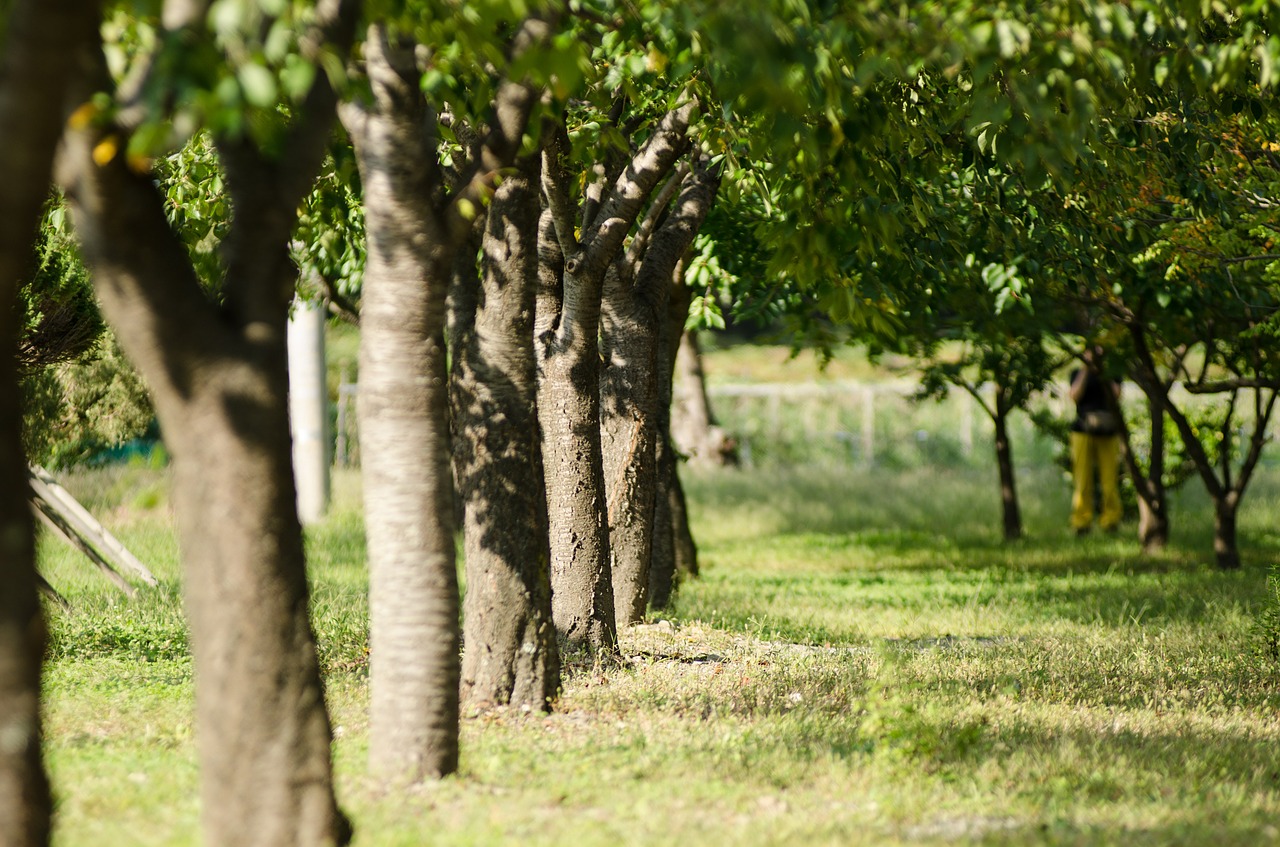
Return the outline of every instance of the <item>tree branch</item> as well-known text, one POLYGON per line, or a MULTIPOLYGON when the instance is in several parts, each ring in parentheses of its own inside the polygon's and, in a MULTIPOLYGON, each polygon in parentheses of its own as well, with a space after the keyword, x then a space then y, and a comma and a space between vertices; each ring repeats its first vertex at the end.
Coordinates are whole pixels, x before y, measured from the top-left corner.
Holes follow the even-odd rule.
POLYGON ((698 105, 693 98, 687 98, 665 116, 618 178, 609 196, 602 205, 597 221, 586 231, 581 241, 587 255, 569 257, 566 268, 569 273, 576 272, 575 261, 600 273, 616 253, 654 188, 688 146, 687 129, 698 105))
POLYGON ((557 122, 554 127, 544 130, 544 136, 547 140, 543 152, 542 187, 547 199, 547 205, 562 255, 574 255, 580 247, 575 232, 575 206, 570 196, 569 189, 570 178, 564 163, 569 144, 567 133, 562 123, 557 122))
POLYGON ((633 277, 638 270, 641 258, 648 246, 651 237, 661 218, 666 214, 668 205, 675 196, 688 171, 687 166, 681 165, 667 180, 652 201, 631 242, 626 251, 623 262, 631 271, 633 277))
POLYGON ((1230 392, 1245 389, 1259 389, 1280 390, 1280 379, 1252 378, 1239 377, 1241 378, 1209 381, 1203 379, 1193 383, 1184 383, 1183 387, 1188 393, 1200 395, 1230 392))
POLYGON ((645 254, 636 276, 636 288, 638 296, 657 303, 670 287, 670 279, 675 267, 686 255, 713 204, 721 182, 721 168, 711 165, 705 155, 698 153, 693 166, 682 179, 683 187, 672 212, 654 235, 652 244, 645 254))

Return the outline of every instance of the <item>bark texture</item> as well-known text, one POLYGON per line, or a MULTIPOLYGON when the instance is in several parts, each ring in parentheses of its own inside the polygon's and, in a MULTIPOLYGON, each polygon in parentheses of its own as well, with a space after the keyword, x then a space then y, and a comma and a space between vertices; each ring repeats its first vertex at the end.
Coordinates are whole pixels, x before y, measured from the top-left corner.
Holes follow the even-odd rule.
POLYGON ((567 137, 561 133, 544 158, 544 184, 551 212, 540 252, 540 291, 537 317, 539 377, 539 415, 542 424, 552 562, 553 610, 557 628, 571 649, 616 652, 616 622, 629 619, 609 599, 611 574, 600 428, 600 312, 605 277, 657 185, 669 173, 688 146, 686 131, 696 105, 688 100, 666 114, 629 161, 601 169, 610 177, 593 183, 579 209, 570 199, 570 179, 563 165, 567 137), (612 611, 615 621, 604 619, 612 611))
MULTIPOLYGON (((370 768, 384 780, 402 782, 449 774, 457 768, 460 668, 454 506, 445 339, 446 305, 454 262, 497 172, 513 162, 536 95, 527 85, 500 82, 491 125, 446 172, 439 158, 438 114, 421 96, 415 44, 389 38, 383 26, 373 25, 364 46, 372 102, 343 104, 342 120, 354 142, 364 187, 368 256, 362 299, 361 386, 359 406, 370 583, 371 695, 370 768)), ((545 24, 531 19, 520 26, 513 44, 517 52, 545 34, 545 24)))
POLYGON ((537 283, 540 155, 525 160, 505 178, 490 203, 483 240, 481 281, 474 280, 474 253, 460 257, 473 271, 456 275, 451 301, 453 437, 455 475, 465 510, 464 539, 467 590, 465 598, 462 698, 469 705, 507 704, 546 710, 559 687, 559 660, 552 616, 545 492, 536 402, 537 386, 533 345, 534 301, 537 283))
MULTIPOLYGON (((678 186, 674 177, 669 185, 680 190, 673 209, 667 210, 668 198, 660 193, 626 254, 615 262, 605 286, 602 333, 601 423, 615 607, 619 627, 639 623, 647 611, 658 477, 658 443, 661 433, 659 336, 666 322, 672 275, 713 203, 720 178, 699 159, 678 186)), ((664 606, 670 597, 672 571, 661 573, 658 586, 664 606)))
MULTIPOLYGON (((609 561, 602 460, 599 443, 599 394, 588 389, 593 380, 599 381, 595 339, 578 331, 557 342, 556 328, 563 303, 563 257, 548 213, 544 213, 539 228, 539 283, 536 312, 537 357, 539 366, 537 400, 548 511, 548 533, 554 626, 568 651, 613 656, 617 651, 617 634, 609 561)), ((577 308, 577 320, 598 326, 598 302, 594 319, 577 308)))
POLYGON ((40 3, 21 0, 8 9, 7 31, 0 55, 0 190, 0 587, 0 757, 0 844, 27 847, 49 843, 52 800, 41 754, 40 693, 45 627, 37 592, 32 514, 29 503, 26 462, 21 441, 22 413, 17 361, 17 295, 22 278, 31 270, 33 241, 42 205, 48 197, 53 154, 66 111, 65 92, 75 65, 66 58, 77 54, 93 32, 98 12, 97 3, 60 0, 40 3))
MULTIPOLYGON (((333 119, 334 96, 322 74, 284 138, 280 159, 269 157, 244 139, 217 138, 234 214, 224 246, 224 276, 220 302, 207 299, 182 243, 165 218, 164 201, 150 174, 135 173, 118 157, 101 165, 92 154, 105 129, 86 128, 69 134, 58 169, 102 306, 124 349, 149 384, 175 467, 174 499, 183 554, 184 584, 197 677, 196 706, 205 841, 221 845, 311 845, 348 843, 352 832, 333 795, 330 754, 331 736, 309 617, 302 535, 296 512, 287 408, 286 320, 296 274, 287 250, 295 210, 321 161, 333 119)), ((323 23, 325 39, 340 44, 350 37, 354 7, 340 6, 323 23)), ((91 57, 97 87, 106 88, 105 62, 96 46, 91 57)))
POLYGON ((458 762, 459 605, 454 546, 453 492, 450 461, 444 309, 457 237, 441 214, 442 177, 435 166, 434 114, 419 94, 411 47, 391 44, 381 27, 369 28, 365 62, 375 100, 364 110, 343 109, 342 118, 353 141, 362 178, 368 247, 361 307, 360 390, 357 409, 362 447, 362 469, 370 581, 370 770, 384 779, 410 782, 454 772, 458 762))

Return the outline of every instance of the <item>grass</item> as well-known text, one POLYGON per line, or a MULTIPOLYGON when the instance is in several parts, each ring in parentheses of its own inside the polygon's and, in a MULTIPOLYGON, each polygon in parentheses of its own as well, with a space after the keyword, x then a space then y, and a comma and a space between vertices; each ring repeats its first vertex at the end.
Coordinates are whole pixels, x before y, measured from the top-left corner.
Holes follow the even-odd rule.
MULTIPOLYGON (((1029 538, 1012 546, 1000 543, 994 474, 975 470, 854 471, 844 466, 692 473, 688 478, 705 576, 682 587, 673 610, 626 635, 623 669, 577 668, 551 716, 502 710, 464 720, 462 771, 455 777, 406 792, 386 792, 363 776, 367 731, 366 601, 357 479, 340 476, 335 513, 310 535, 315 617, 333 721, 339 796, 357 828, 357 845, 717 845, 832 844, 1254 845, 1280 842, 1280 669, 1257 649, 1268 565, 1280 551, 1280 479, 1266 470, 1241 514, 1246 565, 1236 574, 1212 569, 1206 503, 1189 489, 1175 507, 1175 543, 1165 555, 1143 559, 1129 536, 1070 537, 1065 529, 1068 489, 1054 470, 1027 472, 1021 481, 1029 538)), ((162 588, 126 603, 85 564, 50 543, 41 546, 42 569, 76 606, 70 615, 53 614, 53 646, 47 672, 47 752, 58 796, 56 845, 177 845, 198 843, 198 775, 192 740, 192 682, 163 478, 142 468, 78 476, 66 482, 156 569, 162 588)))

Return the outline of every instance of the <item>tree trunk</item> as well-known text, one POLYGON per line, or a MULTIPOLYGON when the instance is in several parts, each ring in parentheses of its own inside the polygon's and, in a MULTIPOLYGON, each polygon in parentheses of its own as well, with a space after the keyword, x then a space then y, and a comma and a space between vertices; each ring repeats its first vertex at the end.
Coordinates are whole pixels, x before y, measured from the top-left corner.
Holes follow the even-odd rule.
POLYGON ((1140 495, 1138 499, 1139 520, 1138 533, 1142 551, 1148 554, 1156 553, 1166 548, 1169 537, 1169 524, 1166 499, 1162 496, 1158 497, 1150 497, 1140 495))
POLYGON ((568 651, 613 654, 617 649, 617 632, 610 569, 599 421, 598 297, 581 297, 574 310, 578 324, 573 333, 558 333, 565 287, 562 255, 548 214, 544 214, 540 226, 536 345, 540 368, 537 398, 548 506, 548 526, 554 623, 568 651))
POLYGON ((676 582, 682 577, 697 577, 699 573, 696 546, 689 525, 687 504, 679 472, 680 458, 672 437, 672 422, 675 370, 693 293, 684 280, 683 262, 674 275, 665 331, 661 341, 663 358, 660 362, 664 368, 661 384, 664 390, 661 422, 665 428, 660 446, 659 460, 664 467, 662 483, 666 488, 658 495, 666 497, 671 529, 672 555, 676 582))
POLYGON ((653 525, 653 537, 648 572, 649 576, 648 593, 650 607, 655 610, 667 609, 677 588, 677 573, 671 490, 675 468, 674 460, 669 443, 664 440, 664 434, 660 431, 655 449, 656 479, 653 525))
POLYGON ((1007 427, 1009 411, 1008 404, 1003 400, 1001 387, 997 385, 997 395, 993 419, 995 436, 995 447, 999 476, 1001 493, 1003 536, 1006 541, 1013 541, 1022 538, 1022 524, 1016 488, 1015 470, 1007 427))
POLYGON ((616 651, 616 623, 602 620, 606 611, 622 621, 625 614, 615 606, 612 595, 608 526, 605 511, 605 482, 601 440, 599 343, 601 301, 605 276, 622 249, 626 237, 655 187, 689 146, 686 134, 696 103, 686 99, 666 114, 608 187, 602 181, 592 185, 580 210, 571 200, 571 180, 564 163, 569 141, 562 127, 544 155, 544 186, 549 202, 540 240, 537 333, 539 372, 539 412, 543 433, 543 455, 547 484, 554 615, 558 630, 572 649, 616 651))
POLYGON ((1224 570, 1238 569, 1241 565, 1237 539, 1237 517, 1239 498, 1238 491, 1227 491, 1223 496, 1214 499, 1214 549, 1216 565, 1224 570))
POLYGON ((659 323, 657 340, 658 434, 656 446, 657 488, 655 500, 653 545, 650 564, 649 598, 653 609, 664 609, 669 605, 680 574, 677 561, 678 550, 676 538, 674 486, 678 486, 676 454, 671 443, 671 411, 675 358, 678 351, 678 341, 686 319, 691 298, 689 287, 684 284, 685 261, 681 260, 673 271, 667 302, 666 316, 659 323))
MULTIPOLYGON (((125 351, 148 382, 174 463, 174 502, 183 554, 184 585, 197 678, 196 721, 201 767, 205 841, 223 846, 346 844, 352 833, 333 796, 330 754, 331 736, 310 623, 302 535, 296 509, 287 405, 287 315, 297 273, 287 254, 295 208, 313 181, 331 130, 334 98, 322 74, 280 140, 283 156, 273 159, 244 138, 216 138, 234 216, 223 245, 224 273, 218 301, 208 299, 182 242, 166 220, 164 199, 150 174, 137 174, 121 159, 95 161, 94 150, 113 127, 88 126, 69 132, 60 155, 59 173, 102 307, 125 351)), ((339 47, 349 37, 351 6, 343 6, 324 25, 339 47)), ((95 90, 110 87, 103 56, 94 48, 95 90)))
MULTIPOLYGON (((616 612, 620 626, 639 622, 644 616, 648 600, 658 474, 658 439, 662 432, 659 375, 667 358, 658 341, 667 323, 672 277, 711 207, 719 184, 719 175, 695 154, 695 164, 681 179, 674 207, 667 213, 668 193, 676 190, 676 176, 653 203, 644 223, 624 256, 616 262, 606 284, 602 332, 604 368, 601 381, 602 433, 616 612)), ((671 570, 661 579, 664 605, 670 598, 671 570)))
POLYGON ((656 445, 659 428, 657 420, 657 335, 658 314, 665 316, 665 303, 649 304, 633 296, 627 285, 615 277, 612 285, 607 283, 602 327, 601 432, 615 611, 619 628, 641 622, 647 608, 649 588, 649 566, 653 540, 655 496, 657 488, 656 445))
MULTIPOLYGON (((1165 447, 1163 405, 1158 396, 1147 393, 1151 421, 1150 442, 1150 459, 1146 477, 1136 472, 1136 463, 1125 462, 1132 465, 1130 472, 1138 493, 1139 517, 1139 539, 1144 553, 1155 553, 1167 547, 1170 532, 1168 494, 1164 484, 1165 447)), ((1125 451, 1129 453, 1129 447, 1126 438, 1125 451)))
MULTIPOLYGON (((482 288, 476 291, 474 273, 457 276, 451 298, 452 382, 454 468, 465 512, 464 543, 467 584, 464 607, 463 701, 472 705, 507 704, 547 711, 559 687, 559 660, 552 616, 545 492, 536 401, 537 387, 533 345, 539 211, 539 158, 533 156, 507 175, 491 201, 484 235, 482 288)), ((459 260, 473 262, 473 253, 459 260)))
MULTIPOLYGON (((174 503, 183 550, 186 605, 197 674, 196 709, 207 842, 222 845, 346 844, 351 830, 336 806, 331 787, 330 734, 310 623, 301 528, 297 516, 287 409, 286 296, 280 296, 274 314, 259 311, 244 329, 227 329, 202 295, 181 244, 166 226, 160 199, 148 177, 90 165, 84 172, 114 183, 100 193, 122 200, 103 208, 83 198, 98 193, 76 181, 65 182, 102 306, 128 355, 148 381, 174 464, 174 503)), ((246 265, 262 268, 257 287, 287 292, 294 276, 282 239, 275 255, 241 256, 246 265)))
MULTIPOLYGON (((290 457, 284 344, 265 361, 227 359, 205 368, 198 393, 179 400, 173 386, 152 376, 150 382, 173 457, 175 504, 183 546, 186 601, 197 673, 197 718, 207 839, 216 844, 343 844, 351 837, 348 825, 337 811, 331 790, 330 734, 309 618, 304 557, 290 457)), ((115 305, 107 310, 123 339, 135 329, 115 305)), ((286 317, 282 311, 277 329, 283 338, 286 317)))
POLYGON ((675 366, 675 386, 673 396, 671 433, 673 442, 679 452, 688 458, 689 463, 724 467, 738 464, 737 446, 734 441, 716 422, 709 401, 696 331, 683 331, 680 338, 675 366))
POLYGON ((65 90, 74 64, 68 60, 95 31, 98 4, 73 0, 19 1, 8 8, 4 43, 0 45, 0 230, 0 538, 4 539, 0 555, 0 844, 16 847, 41 847, 49 842, 52 801, 41 754, 41 670, 46 634, 38 596, 33 524, 22 441, 22 409, 17 363, 17 298, 21 280, 33 267, 32 245, 42 204, 47 200, 53 154, 65 117, 65 90))
POLYGON ((441 190, 429 165, 435 161, 434 114, 419 94, 411 48, 392 44, 376 25, 365 40, 374 103, 363 111, 344 105, 341 116, 353 140, 362 179, 368 251, 361 306, 359 422, 370 586, 370 771, 389 782, 411 782, 452 773, 458 765, 459 689, 459 598, 455 558, 453 481, 450 455, 445 337, 446 302, 456 242, 442 225, 440 211, 431 201, 441 190))

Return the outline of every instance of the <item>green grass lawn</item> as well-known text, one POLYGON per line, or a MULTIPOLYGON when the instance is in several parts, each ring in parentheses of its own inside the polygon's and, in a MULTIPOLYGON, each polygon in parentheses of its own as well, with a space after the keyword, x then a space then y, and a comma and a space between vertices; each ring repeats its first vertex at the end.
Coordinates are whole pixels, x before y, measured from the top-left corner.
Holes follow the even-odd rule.
MULTIPOLYGON (((553 715, 502 712, 466 717, 461 773, 438 783, 389 794, 363 776, 367 732, 366 599, 357 479, 340 477, 336 512, 310 536, 315 615, 334 723, 339 796, 357 828, 357 845, 1087 844, 1244 846, 1280 842, 1280 669, 1257 649, 1270 563, 1280 551, 1280 478, 1264 471, 1241 516, 1246 566, 1236 574, 1212 569, 1205 502, 1191 491, 1176 503, 1174 547, 1159 558, 1141 558, 1131 536, 1070 537, 1065 528, 1067 486, 1055 471, 1029 472, 1020 480, 1030 538, 1014 545, 1000 544, 994 473, 924 469, 893 473, 836 468, 705 472, 687 477, 705 576, 682 587, 674 609, 626 635, 624 669, 575 668, 553 715)), ((42 569, 76 607, 70 616, 55 612, 47 675, 47 752, 58 796, 56 842, 60 845, 177 845, 198 843, 197 773, 191 716, 192 678, 163 482, 136 469, 74 477, 67 482, 159 573, 162 588, 126 602, 87 565, 49 540, 41 546, 42 569)))

